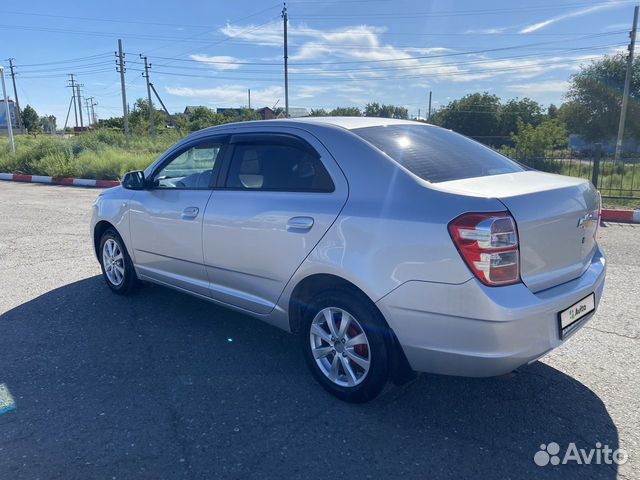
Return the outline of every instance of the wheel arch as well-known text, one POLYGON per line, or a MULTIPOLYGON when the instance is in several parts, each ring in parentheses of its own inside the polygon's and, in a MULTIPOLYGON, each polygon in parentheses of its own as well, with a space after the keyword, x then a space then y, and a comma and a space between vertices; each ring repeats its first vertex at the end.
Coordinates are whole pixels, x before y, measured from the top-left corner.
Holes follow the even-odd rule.
POLYGON ((94 250, 97 258, 100 258, 99 247, 100 249, 100 241, 104 232, 109 229, 113 229, 115 231, 119 234, 117 229, 111 222, 104 220, 100 220, 102 221, 97 222, 94 228, 93 233, 93 240, 94 250))
POLYGON ((334 274, 322 273, 314 273, 300 280, 294 288, 289 299, 288 312, 290 331, 295 334, 299 334, 303 316, 307 307, 319 292, 329 289, 338 289, 343 290, 365 301, 370 302, 378 312, 386 325, 389 333, 385 338, 390 352, 390 364, 391 380, 397 384, 402 384, 412 379, 415 374, 410 367, 403 350, 395 334, 383 314, 372 299, 360 288, 352 282, 334 274))

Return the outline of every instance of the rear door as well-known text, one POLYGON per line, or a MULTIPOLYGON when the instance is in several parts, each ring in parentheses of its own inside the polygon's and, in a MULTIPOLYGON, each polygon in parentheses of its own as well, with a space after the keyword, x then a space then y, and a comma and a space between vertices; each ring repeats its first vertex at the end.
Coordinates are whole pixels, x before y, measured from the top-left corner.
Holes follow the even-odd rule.
POLYGON ((294 135, 289 133, 236 134, 232 136, 218 187, 213 193, 204 215, 203 234, 204 261, 210 284, 210 295, 215 299, 257 313, 268 313, 273 309, 286 284, 298 267, 313 249, 338 216, 347 198, 348 190, 346 179, 330 154, 312 135, 298 132, 294 135))
POLYGON ((149 178, 150 188, 135 192, 130 202, 130 228, 136 266, 140 274, 150 279, 189 290, 202 295, 208 295, 208 279, 203 262, 202 239, 202 223, 206 207, 211 195, 216 175, 220 168, 219 159, 222 155, 226 138, 220 136, 204 138, 190 142, 179 148, 158 165, 149 178))

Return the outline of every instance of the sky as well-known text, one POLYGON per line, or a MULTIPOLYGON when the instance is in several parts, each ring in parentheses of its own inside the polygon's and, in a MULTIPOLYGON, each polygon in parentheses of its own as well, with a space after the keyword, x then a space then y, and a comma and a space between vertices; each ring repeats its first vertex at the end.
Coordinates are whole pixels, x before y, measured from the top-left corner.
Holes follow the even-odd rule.
MULTIPOLYGON (((561 103, 571 75, 594 58, 626 50, 636 0, 526 0, 351 0, 333 1, 301 0, 288 2, 289 106, 330 109, 336 106, 360 106, 373 101, 405 106, 412 117, 425 115, 431 90, 434 109, 466 94, 484 90, 505 99, 529 97, 545 105, 561 103)), ((73 72, 82 86, 82 97, 93 97, 98 118, 123 115, 119 74, 116 70, 117 39, 122 39, 126 56, 126 88, 129 105, 147 94, 141 55, 147 56, 151 64, 150 79, 170 112, 183 111, 186 105, 205 105, 213 108, 247 106, 250 88, 252 108, 284 106, 282 2, 250 0, 218 1, 195 0, 146 2, 131 0, 73 2, 32 0, 27 4, 5 1, 0 8, 0 61, 8 71, 8 58, 13 58, 21 108, 30 103, 40 115, 54 114, 63 127, 71 96, 67 75, 73 72)), ((11 79, 7 78, 8 91, 13 99, 11 79)))

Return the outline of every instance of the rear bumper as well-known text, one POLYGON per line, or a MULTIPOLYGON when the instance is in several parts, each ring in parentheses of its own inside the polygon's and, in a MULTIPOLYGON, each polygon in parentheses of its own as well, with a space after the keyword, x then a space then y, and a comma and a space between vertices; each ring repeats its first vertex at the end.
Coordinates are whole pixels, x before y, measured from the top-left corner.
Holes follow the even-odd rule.
POLYGON ((500 375, 539 358, 563 343, 593 317, 593 313, 581 320, 562 340, 558 325, 558 313, 593 292, 598 306, 604 289, 606 260, 598 248, 591 264, 585 273, 579 278, 534 294, 523 284, 495 288, 487 287, 474 279, 458 285, 411 281, 400 286, 376 303, 394 331, 412 368, 418 371, 453 375, 482 377, 500 375))

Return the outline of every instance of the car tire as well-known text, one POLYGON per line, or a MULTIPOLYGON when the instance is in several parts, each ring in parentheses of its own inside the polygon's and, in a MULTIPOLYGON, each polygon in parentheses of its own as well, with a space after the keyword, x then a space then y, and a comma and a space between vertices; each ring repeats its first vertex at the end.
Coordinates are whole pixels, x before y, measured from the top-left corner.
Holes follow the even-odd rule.
POLYGON ((316 379, 328 392, 342 400, 353 403, 362 403, 372 400, 384 389, 389 377, 388 327, 381 314, 369 299, 360 294, 340 289, 323 291, 304 311, 300 332, 300 340, 305 361, 316 379))
POLYGON ((108 229, 103 234, 100 241, 99 250, 98 254, 103 276, 109 288, 115 293, 124 295, 132 292, 139 282, 136 275, 131 259, 121 238, 117 232, 112 229, 108 229))

